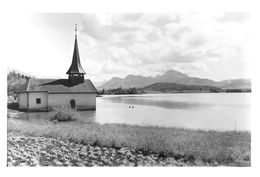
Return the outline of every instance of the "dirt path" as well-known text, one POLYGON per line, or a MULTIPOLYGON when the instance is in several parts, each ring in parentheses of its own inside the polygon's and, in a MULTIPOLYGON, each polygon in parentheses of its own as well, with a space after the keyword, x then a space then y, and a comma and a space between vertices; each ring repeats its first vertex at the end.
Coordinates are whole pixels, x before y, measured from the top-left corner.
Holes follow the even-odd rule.
POLYGON ((183 159, 177 160, 172 157, 165 157, 167 158, 158 157, 158 155, 144 155, 140 152, 133 151, 127 148, 123 148, 119 149, 80 144, 74 143, 67 140, 56 138, 39 137, 19 135, 12 133, 8 133, 8 151, 7 166, 182 166, 193 165, 188 163, 183 159))

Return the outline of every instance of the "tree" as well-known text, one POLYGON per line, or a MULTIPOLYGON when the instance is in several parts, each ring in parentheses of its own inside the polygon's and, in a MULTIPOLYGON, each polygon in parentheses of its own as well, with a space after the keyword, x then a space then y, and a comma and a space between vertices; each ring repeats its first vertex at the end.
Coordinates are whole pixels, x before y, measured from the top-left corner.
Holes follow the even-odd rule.
POLYGON ((101 93, 102 94, 106 93, 105 92, 105 90, 104 87, 101 93))

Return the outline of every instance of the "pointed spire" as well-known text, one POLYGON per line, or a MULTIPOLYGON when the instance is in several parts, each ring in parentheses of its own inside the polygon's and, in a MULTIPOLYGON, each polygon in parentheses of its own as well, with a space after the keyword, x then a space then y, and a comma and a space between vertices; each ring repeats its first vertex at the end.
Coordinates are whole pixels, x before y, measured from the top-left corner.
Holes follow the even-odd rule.
POLYGON ((73 75, 84 75, 85 73, 85 72, 82 67, 80 62, 80 58, 78 46, 77 37, 77 24, 75 24, 75 38, 74 49, 72 61, 71 65, 69 69, 66 74, 73 75))

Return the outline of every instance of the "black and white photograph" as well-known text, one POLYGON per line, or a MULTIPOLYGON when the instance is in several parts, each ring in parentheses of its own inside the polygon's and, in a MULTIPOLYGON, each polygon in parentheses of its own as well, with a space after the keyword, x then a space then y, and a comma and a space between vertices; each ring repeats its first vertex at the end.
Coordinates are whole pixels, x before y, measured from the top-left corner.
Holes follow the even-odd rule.
POLYGON ((248 51, 251 13, 243 11, 171 12, 69 12, 39 12, 15 15, 16 33, 6 34, 12 36, 12 48, 8 51, 10 56, 6 61, 7 92, 6 125, 6 167, 86 167, 132 167, 252 167, 251 145, 252 115, 251 111, 252 87, 252 73, 248 51))

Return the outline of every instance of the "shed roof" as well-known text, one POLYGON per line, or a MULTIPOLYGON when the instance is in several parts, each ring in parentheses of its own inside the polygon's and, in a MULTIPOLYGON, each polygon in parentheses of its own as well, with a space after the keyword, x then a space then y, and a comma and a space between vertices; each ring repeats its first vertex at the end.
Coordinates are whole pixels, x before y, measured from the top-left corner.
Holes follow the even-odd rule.
POLYGON ((16 92, 18 93, 25 92, 41 92, 43 91, 51 93, 97 93, 97 91, 95 87, 92 82, 88 79, 85 79, 83 83, 76 84, 72 84, 68 79, 57 79, 59 80, 53 79, 35 79, 31 78, 31 79, 27 81, 18 88, 16 92))

